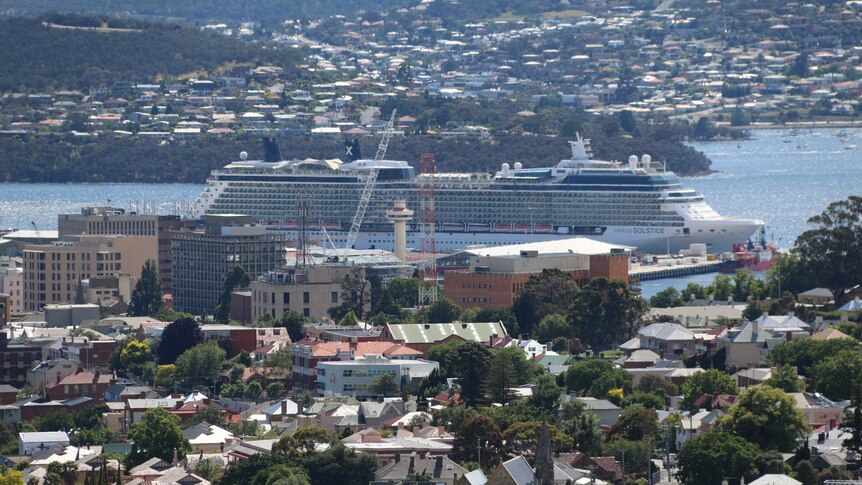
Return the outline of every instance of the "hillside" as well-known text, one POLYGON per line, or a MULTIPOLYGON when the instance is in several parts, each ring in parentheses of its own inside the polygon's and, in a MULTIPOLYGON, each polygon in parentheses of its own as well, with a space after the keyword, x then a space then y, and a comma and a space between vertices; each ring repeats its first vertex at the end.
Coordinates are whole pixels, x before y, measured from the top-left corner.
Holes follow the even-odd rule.
MULTIPOLYGON (((236 159, 241 150, 247 151, 252 159, 262 157, 262 144, 258 138, 223 139, 217 138, 161 144, 157 141, 119 138, 106 138, 93 141, 68 141, 37 137, 24 142, 7 138, 0 139, 0 159, 5 160, 0 170, 0 180, 8 182, 138 182, 155 183, 178 182, 203 183, 210 171, 236 159)), ((554 164, 569 154, 566 139, 553 137, 506 135, 487 140, 472 138, 457 139, 415 135, 393 139, 387 157, 406 160, 415 166, 421 153, 435 153, 440 171, 497 171, 502 162, 522 162, 527 167, 554 164)), ((596 157, 622 160, 632 153, 651 153, 655 160, 667 161, 669 167, 683 174, 697 174, 709 171, 709 160, 692 149, 670 141, 649 141, 642 139, 618 139, 613 142, 594 143, 596 157)), ((284 158, 344 158, 342 141, 305 136, 279 139, 284 158)), ((373 156, 377 139, 362 139, 362 151, 367 156, 373 156)))
POLYGON ((302 1, 288 0, 186 0, 181 2, 169 0, 76 0, 71 2, 67 0, 0 0, 0 16, 32 16, 51 11, 82 14, 99 14, 129 16, 159 19, 167 19, 197 23, 209 21, 234 21, 238 20, 277 21, 289 18, 321 18, 333 15, 350 15, 362 10, 382 10, 419 3, 411 0, 308 0, 302 1))
POLYGON ((57 24, 87 27, 101 20, 92 18, 47 16, 35 19, 15 18, 0 22, 0 66, 0 90, 34 90, 68 88, 86 89, 98 81, 151 79, 160 75, 179 75, 201 70, 211 71, 228 62, 263 62, 282 66, 288 73, 300 58, 300 53, 293 49, 270 49, 190 28, 125 20, 112 20, 107 22, 107 29, 65 28, 50 25, 57 24))

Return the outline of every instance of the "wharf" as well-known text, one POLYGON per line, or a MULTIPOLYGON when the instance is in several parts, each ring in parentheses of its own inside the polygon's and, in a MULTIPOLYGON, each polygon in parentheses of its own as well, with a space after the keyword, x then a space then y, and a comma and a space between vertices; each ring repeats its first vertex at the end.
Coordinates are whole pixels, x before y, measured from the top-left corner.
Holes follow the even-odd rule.
POLYGON ((640 263, 632 263, 629 272, 630 279, 644 281, 716 272, 718 271, 721 265, 721 261, 707 261, 697 257, 693 263, 691 258, 680 258, 678 259, 662 259, 657 263, 645 265, 640 263))

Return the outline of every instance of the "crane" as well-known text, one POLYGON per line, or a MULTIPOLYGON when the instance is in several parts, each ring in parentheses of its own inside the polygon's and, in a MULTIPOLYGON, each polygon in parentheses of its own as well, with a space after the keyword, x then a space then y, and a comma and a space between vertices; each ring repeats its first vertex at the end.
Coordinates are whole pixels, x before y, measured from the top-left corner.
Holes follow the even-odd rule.
POLYGON ((373 194, 379 172, 379 163, 383 158, 387 150, 394 126, 396 110, 393 108, 390 118, 386 124, 383 131, 383 136, 379 144, 375 155, 373 164, 364 177, 364 185, 357 209, 353 217, 351 225, 343 252, 342 259, 346 258, 349 251, 355 243, 364 217, 373 194))

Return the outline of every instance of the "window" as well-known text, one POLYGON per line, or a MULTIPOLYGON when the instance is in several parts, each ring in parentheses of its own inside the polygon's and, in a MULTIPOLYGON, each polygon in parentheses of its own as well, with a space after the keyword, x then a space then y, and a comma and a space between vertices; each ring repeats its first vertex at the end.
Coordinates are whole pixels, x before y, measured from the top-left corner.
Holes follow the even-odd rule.
POLYGON ((308 304, 310 301, 310 293, 308 292, 303 292, 303 303, 308 304))
POLYGON ((303 315, 306 317, 310 317, 310 310, 308 308, 304 308, 306 309, 303 309, 303 315))
POLYGON ((338 303, 338 292, 331 292, 331 303, 338 303))
POLYGON ((289 305, 290 303, 290 293, 285 292, 284 294, 283 292, 283 304, 285 305, 289 305))

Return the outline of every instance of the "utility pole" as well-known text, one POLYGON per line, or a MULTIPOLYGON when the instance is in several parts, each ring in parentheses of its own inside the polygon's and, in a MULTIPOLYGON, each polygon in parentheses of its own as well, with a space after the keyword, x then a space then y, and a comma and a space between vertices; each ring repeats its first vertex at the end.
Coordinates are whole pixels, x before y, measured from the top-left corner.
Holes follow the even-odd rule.
POLYGON ((625 454, 626 450, 622 449, 624 450, 621 450, 621 467, 622 481, 622 485, 626 485, 626 477, 625 458, 625 454))
POLYGON ((777 253, 778 262, 777 260, 778 269, 777 267, 778 287, 778 293, 777 298, 780 300, 782 296, 781 289, 781 263, 780 246, 782 238, 780 236, 778 239, 778 244, 776 248, 778 255, 777 253))
POLYGON ((481 468, 481 438, 477 437, 477 459, 479 466, 480 470, 481 468))

